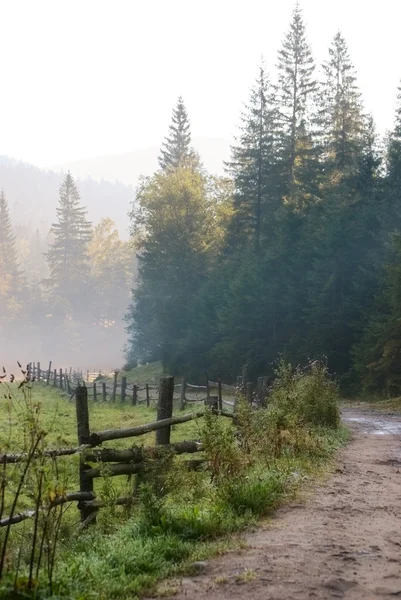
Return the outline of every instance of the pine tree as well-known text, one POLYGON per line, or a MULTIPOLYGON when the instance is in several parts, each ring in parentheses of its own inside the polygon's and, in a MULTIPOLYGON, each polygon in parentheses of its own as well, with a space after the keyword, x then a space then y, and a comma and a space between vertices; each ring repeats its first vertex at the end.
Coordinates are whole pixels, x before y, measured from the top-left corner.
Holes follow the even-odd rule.
POLYGON ((88 299, 84 300, 83 295, 87 288, 89 276, 88 244, 91 238, 92 232, 91 224, 87 221, 85 208, 81 206, 79 193, 70 172, 65 177, 60 189, 60 201, 57 210, 58 221, 51 226, 50 232, 54 237, 54 241, 47 254, 50 276, 47 282, 53 292, 53 296, 67 301, 73 311, 81 312, 82 307, 88 304, 88 299))
POLYGON ((311 50, 306 37, 306 30, 299 4, 297 3, 288 32, 278 55, 278 81, 276 98, 279 114, 279 125, 280 141, 279 156, 282 170, 281 175, 282 179, 281 184, 283 196, 293 195, 302 192, 305 187, 303 179, 312 175, 302 173, 305 169, 309 171, 309 163, 314 154, 314 148, 312 143, 310 122, 312 113, 312 101, 317 88, 317 84, 314 75, 315 66, 311 50))
POLYGON ((262 230, 273 229, 274 213, 277 204, 274 177, 274 124, 275 114, 271 87, 263 64, 262 63, 255 87, 251 90, 250 101, 241 118, 242 122, 241 133, 237 140, 237 145, 231 148, 232 155, 231 160, 227 165, 228 170, 234 181, 235 190, 234 195, 234 214, 231 226, 231 245, 241 246, 252 240, 257 251, 259 249, 262 230))
POLYGON ((335 36, 332 44, 329 49, 329 58, 323 65, 325 78, 322 83, 320 119, 321 129, 323 133, 323 144, 326 172, 331 175, 335 170, 342 177, 352 175, 357 170, 359 157, 362 147, 366 122, 363 112, 360 93, 356 81, 356 76, 354 68, 350 60, 346 43, 339 31, 335 36))
POLYGON ((172 121, 169 127, 169 133, 164 142, 159 157, 159 164, 162 170, 167 170, 182 167, 193 166, 197 164, 197 157, 191 146, 190 122, 188 116, 182 97, 179 97, 177 104, 173 111, 172 121))
POLYGON ((18 264, 17 259, 16 240, 12 228, 8 205, 3 189, 0 194, 0 296, 4 297, 14 295, 20 291, 21 283, 21 275, 18 264))

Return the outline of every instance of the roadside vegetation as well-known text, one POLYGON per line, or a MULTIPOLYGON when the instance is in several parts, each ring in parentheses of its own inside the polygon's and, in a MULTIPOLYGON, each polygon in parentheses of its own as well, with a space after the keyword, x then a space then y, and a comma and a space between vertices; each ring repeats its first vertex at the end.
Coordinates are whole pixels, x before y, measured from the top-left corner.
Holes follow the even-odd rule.
MULTIPOLYGON (((157 587, 160 580, 193 571, 195 563, 239 543, 240 538, 232 535, 268 515, 284 501, 293 496, 300 484, 314 477, 325 467, 333 452, 346 438, 346 431, 340 426, 337 385, 329 378, 325 365, 313 362, 305 370, 280 363, 273 386, 269 391, 267 407, 256 411, 243 399, 239 400, 235 422, 207 413, 205 418, 177 427, 173 432, 173 442, 182 439, 199 439, 203 445, 202 457, 206 462, 200 470, 188 471, 180 458, 167 454, 161 460, 150 460, 144 475, 110 478, 105 467, 104 476, 96 481, 98 495, 108 506, 99 511, 97 525, 80 532, 75 503, 50 511, 52 498, 77 490, 78 457, 67 457, 48 462, 43 459, 44 447, 71 444, 76 440, 74 406, 55 392, 35 385, 18 390, 5 385, 9 418, 15 419, 13 428, 1 430, 2 453, 17 448, 32 449, 33 440, 39 439, 39 458, 32 457, 30 473, 22 482, 17 510, 38 505, 41 516, 9 527, 9 539, 5 539, 5 528, 0 528, 0 539, 5 555, 1 597, 69 598, 74 599, 111 598, 132 599, 146 593, 166 593, 157 587), (123 488, 133 494, 130 507, 116 507, 115 500, 123 488)), ((154 409, 93 404, 89 407, 92 428, 143 423, 154 419, 154 409)), ((4 503, 2 516, 8 516, 23 467, 21 463, 12 470, 4 469, 4 503)), ((152 433, 143 440, 144 445, 154 444, 152 433)))

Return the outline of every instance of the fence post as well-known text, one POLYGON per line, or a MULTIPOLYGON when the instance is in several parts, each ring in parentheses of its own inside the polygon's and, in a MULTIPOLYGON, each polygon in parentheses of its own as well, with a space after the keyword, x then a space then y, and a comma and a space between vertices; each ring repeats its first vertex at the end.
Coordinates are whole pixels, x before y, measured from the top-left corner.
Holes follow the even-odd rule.
POLYGON ((259 407, 263 406, 265 405, 267 389, 267 385, 268 377, 264 376, 258 378, 257 391, 257 402, 259 407))
POLYGON ((104 381, 102 384, 102 398, 103 402, 106 402, 107 400, 107 395, 106 384, 104 381))
POLYGON ((246 364, 244 364, 242 373, 242 377, 244 388, 246 387, 246 383, 248 382, 248 365, 246 364))
POLYGON ((253 383, 248 381, 247 383, 246 381, 245 388, 246 398, 250 405, 253 401, 253 383))
POLYGON ((136 406, 137 405, 138 397, 138 387, 135 383, 133 386, 132 404, 132 406, 136 406))
POLYGON ((127 381, 126 377, 123 376, 121 380, 121 403, 125 403, 126 393, 127 381))
POLYGON ((93 401, 96 402, 97 402, 97 389, 95 381, 93 384, 93 401))
MULTIPOLYGON (((76 412, 77 422, 78 442, 80 446, 88 443, 90 434, 88 400, 88 393, 87 388, 83 385, 79 385, 76 389, 76 412)), ((84 454, 80 454, 80 461, 79 472, 80 492, 93 492, 93 480, 85 475, 88 468, 85 464, 84 458, 84 454)), ((78 508, 81 514, 81 522, 86 521, 92 513, 97 511, 92 507, 87 507, 82 503, 78 503, 78 508)), ((91 521, 94 522, 95 518, 91 521)))
POLYGON ((57 371, 58 370, 54 369, 53 374, 53 386, 56 386, 57 384, 57 371))
POLYGON ((89 370, 87 370, 86 381, 89 382, 89 370))
POLYGON ((49 361, 49 365, 47 373, 47 377, 46 384, 49 385, 50 381, 50 376, 52 364, 52 361, 49 361))
POLYGON ((63 372, 62 368, 60 368, 59 372, 59 376, 60 380, 59 383, 60 389, 63 389, 63 372))
POLYGON ((40 381, 41 377, 41 371, 40 362, 37 362, 37 381, 40 381))
POLYGON ((35 363, 34 361, 32 364, 32 378, 34 379, 36 374, 36 370, 35 363))
POLYGON ((184 410, 185 409, 186 397, 185 399, 186 383, 186 378, 184 377, 182 377, 181 387, 180 402, 180 410, 184 410))
POLYGON ((115 402, 116 398, 117 388, 117 382, 118 372, 117 369, 114 373, 113 389, 112 394, 111 401, 114 402, 115 402))
MULTIPOLYGON (((173 409, 174 385, 174 377, 160 377, 159 392, 159 397, 157 415, 157 420, 160 420, 172 417, 173 409)), ((168 426, 156 431, 156 445, 165 445, 170 443, 171 426, 168 426)))
POLYGON ((205 373, 206 383, 206 392, 207 400, 211 399, 210 398, 210 389, 209 384, 208 375, 209 374, 205 373))
POLYGON ((222 398, 222 384, 220 375, 218 375, 218 409, 221 413, 223 407, 222 398))
POLYGON ((149 386, 148 382, 147 384, 146 382, 146 404, 148 408, 150 405, 149 387, 149 386))

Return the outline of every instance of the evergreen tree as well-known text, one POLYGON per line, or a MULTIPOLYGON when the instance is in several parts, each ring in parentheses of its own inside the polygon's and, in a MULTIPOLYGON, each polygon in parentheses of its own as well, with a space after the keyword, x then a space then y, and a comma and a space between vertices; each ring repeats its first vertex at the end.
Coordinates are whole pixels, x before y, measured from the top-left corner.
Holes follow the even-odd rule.
POLYGON ((315 66, 310 47, 306 37, 306 30, 299 4, 297 3, 288 32, 278 55, 278 80, 276 97, 279 114, 279 141, 278 156, 281 167, 281 185, 282 195, 295 197, 305 191, 305 177, 309 180, 317 175, 310 173, 311 163, 315 163, 311 131, 312 102, 317 88, 317 84, 314 75, 315 66))
POLYGON ((12 296, 18 293, 21 287, 21 275, 17 260, 16 239, 13 232, 8 205, 3 189, 0 194, 0 284, 0 297, 12 296))
POLYGON ((262 232, 274 229, 274 214, 277 204, 274 176, 274 125, 275 114, 272 93, 268 77, 262 64, 255 87, 251 91, 250 100, 246 110, 242 115, 241 133, 237 140, 237 145, 231 148, 232 155, 231 160, 227 165, 228 170, 233 179, 235 188, 233 205, 234 213, 231 228, 230 245, 240 247, 252 240, 256 249, 259 250, 262 232))
POLYGON ((332 44, 329 49, 329 58, 323 65, 325 77, 322 86, 320 102, 320 122, 323 135, 323 144, 325 164, 325 172, 332 177, 335 170, 340 178, 354 174, 358 167, 358 163, 363 144, 363 140, 366 123, 363 113, 360 93, 356 83, 356 76, 354 68, 350 60, 346 43, 339 31, 335 36, 332 44))
POLYGON ((363 334, 354 349, 354 368, 365 390, 369 392, 396 395, 400 395, 401 391, 401 237, 399 233, 394 235, 387 260, 379 279, 380 285, 374 304, 364 328, 363 334))
POLYGON ((137 240, 139 271, 138 285, 133 293, 134 303, 127 318, 130 337, 128 352, 140 359, 161 358, 169 365, 174 359, 178 345, 186 336, 189 324, 189 304, 205 279, 207 270, 207 251, 213 241, 215 216, 207 200, 206 180, 198 171, 187 168, 178 168, 171 171, 162 171, 143 181, 137 195, 137 208, 131 215, 133 230, 137 240))
POLYGON ((88 252, 88 244, 92 235, 92 228, 86 217, 86 209, 81 206, 79 193, 70 172, 65 177, 60 189, 60 199, 57 213, 58 221, 51 226, 50 232, 55 239, 47 254, 50 276, 47 283, 51 290, 53 298, 58 298, 58 302, 67 302, 66 308, 67 312, 71 310, 77 314, 86 311, 89 304, 87 296, 84 300, 84 294, 88 292, 89 274, 90 270, 88 252))
POLYGON ((385 201, 382 213, 383 228, 387 232, 398 230, 401 226, 401 86, 398 90, 396 106, 394 127, 389 137, 387 145, 387 170, 384 187, 385 195, 384 193, 385 201))
POLYGON ((177 104, 173 111, 172 121, 169 127, 169 133, 164 142, 161 149, 159 159, 159 164, 162 170, 166 170, 195 165, 197 161, 197 157, 191 147, 191 142, 190 123, 187 112, 182 97, 179 97, 177 104))

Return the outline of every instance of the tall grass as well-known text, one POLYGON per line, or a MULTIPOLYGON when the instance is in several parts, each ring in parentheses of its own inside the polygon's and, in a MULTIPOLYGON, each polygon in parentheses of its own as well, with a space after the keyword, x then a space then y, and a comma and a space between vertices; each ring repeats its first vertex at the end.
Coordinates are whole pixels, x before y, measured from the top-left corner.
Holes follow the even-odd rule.
POLYGON ((188 432, 203 443, 204 468, 194 472, 188 469, 184 457, 174 457, 167 452, 163 460, 148 460, 145 472, 126 480, 125 486, 132 492, 132 505, 124 509, 114 505, 122 479, 110 477, 106 466, 98 490, 107 506, 99 512, 98 525, 90 531, 77 532, 67 540, 62 513, 49 520, 52 495, 65 493, 56 465, 47 473, 44 461, 35 463, 32 490, 40 518, 33 519, 24 531, 31 541, 29 549, 23 551, 15 544, 2 583, 3 598, 10 592, 44 598, 112 598, 131 599, 154 590, 158 580, 180 572, 190 571, 192 563, 226 547, 229 536, 268 514, 293 493, 298 484, 317 470, 343 440, 343 430, 339 428, 338 391, 323 364, 313 363, 304 370, 280 363, 266 406, 256 412, 244 398, 239 399, 234 423, 209 411, 202 421, 192 423, 188 432))

